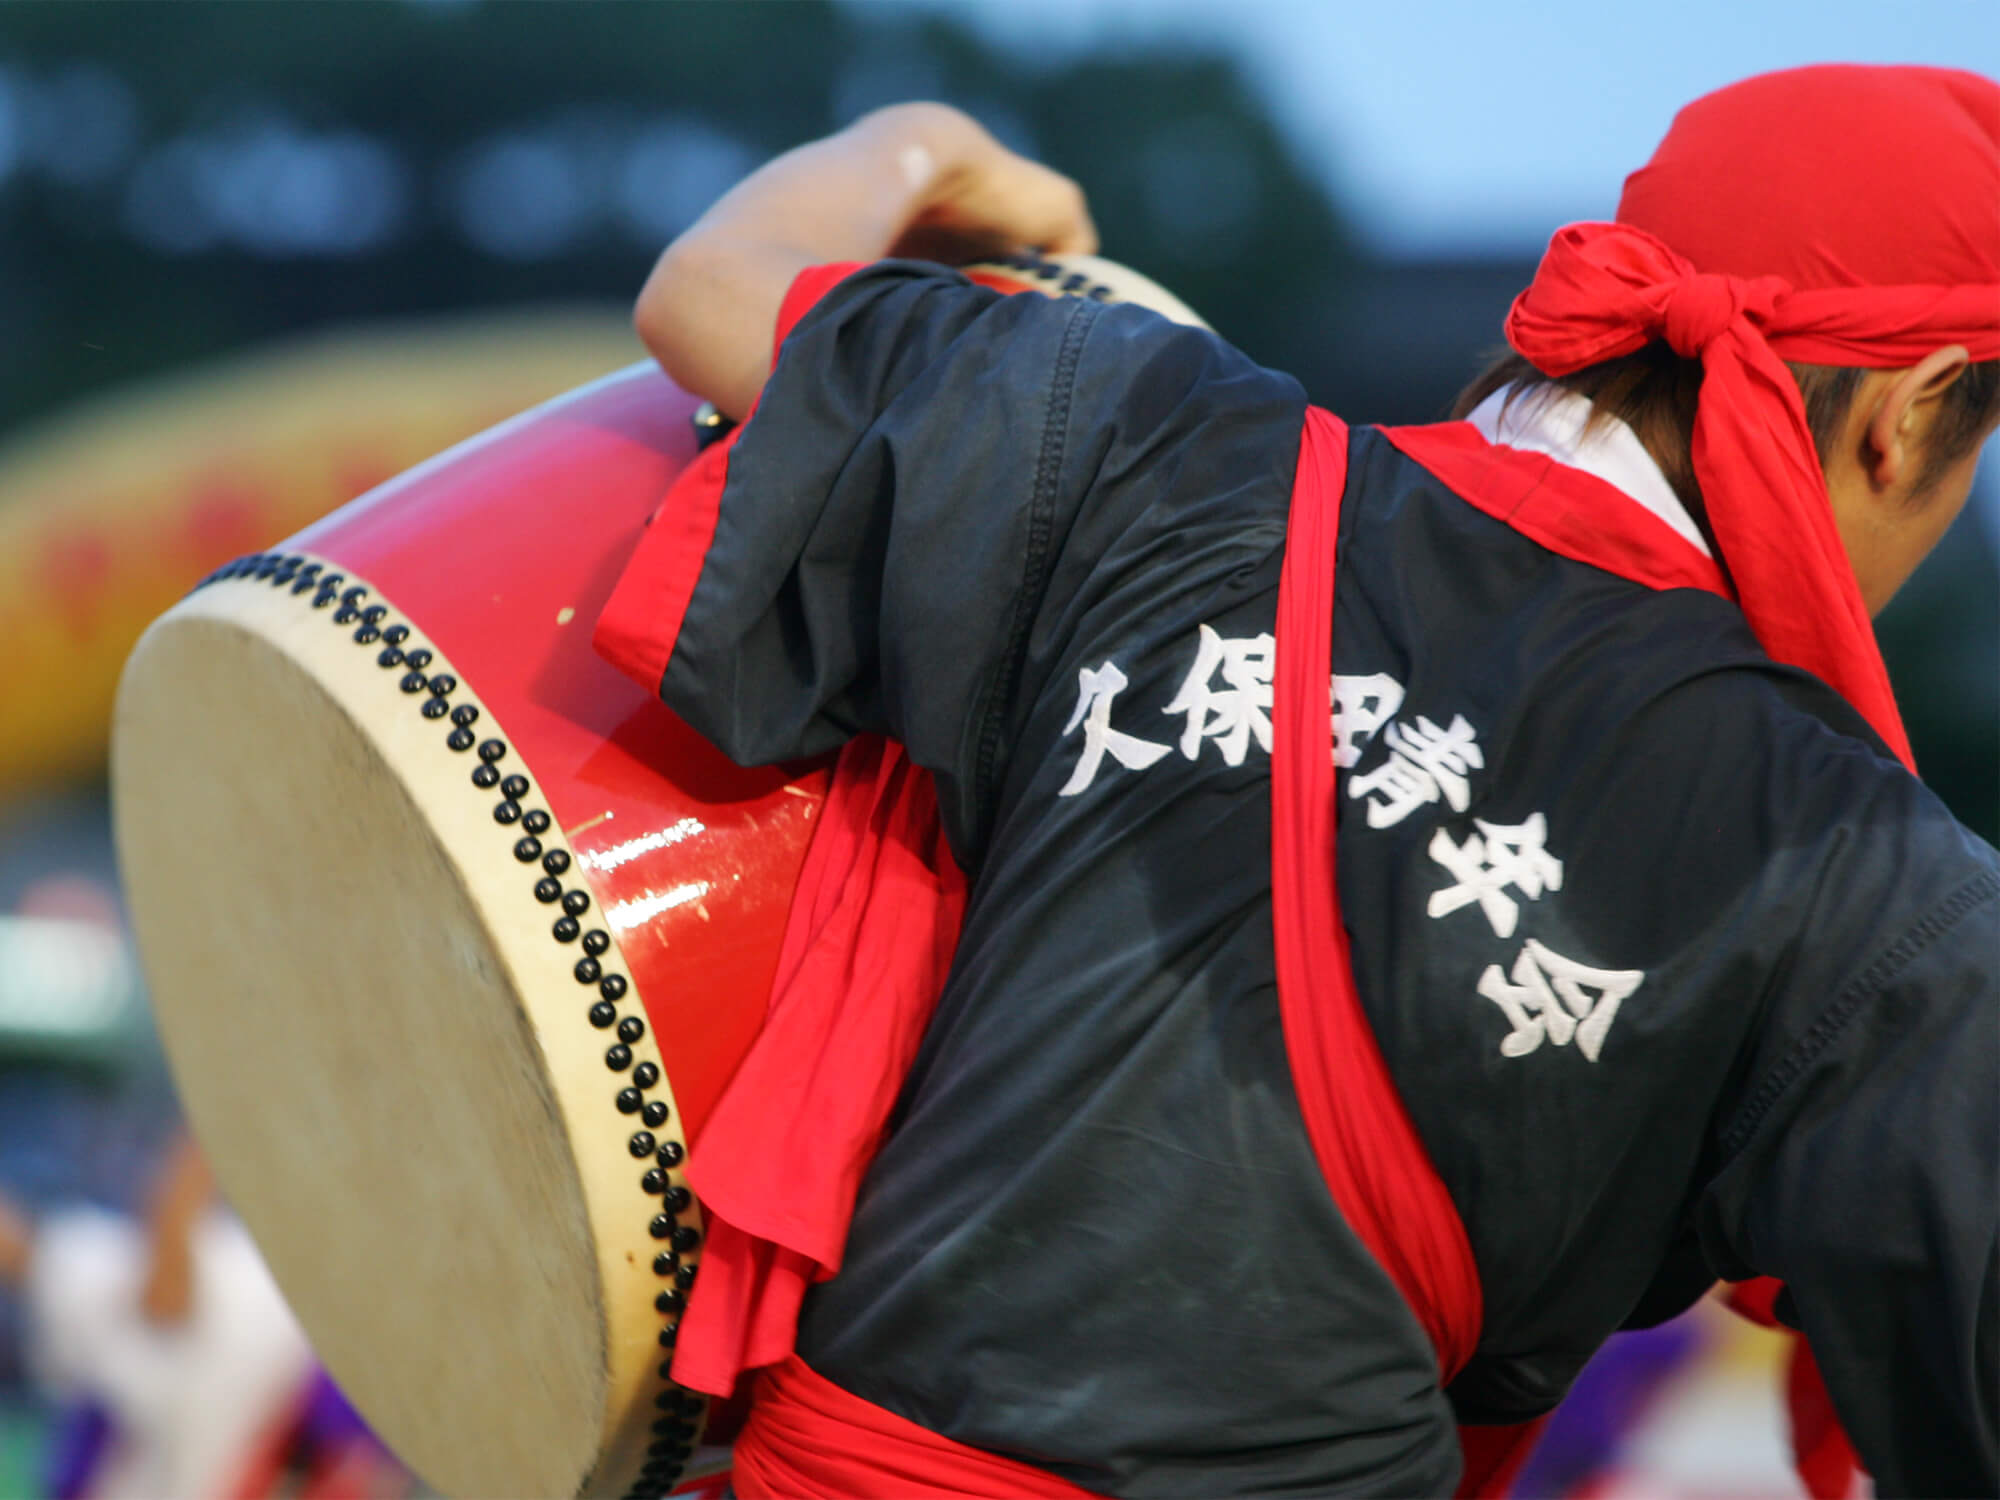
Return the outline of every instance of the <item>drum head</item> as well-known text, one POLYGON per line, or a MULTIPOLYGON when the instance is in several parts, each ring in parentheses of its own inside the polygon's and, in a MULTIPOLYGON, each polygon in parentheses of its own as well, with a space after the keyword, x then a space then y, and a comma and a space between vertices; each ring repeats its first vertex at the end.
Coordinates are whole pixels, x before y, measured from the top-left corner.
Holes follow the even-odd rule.
MULTIPOLYGON (((627 1149, 633 1121, 609 1104, 603 1033, 581 1022, 575 1002, 577 947, 549 940, 550 916, 506 851, 520 830, 495 826, 492 797, 467 785, 467 763, 391 673, 290 589, 247 577, 206 586, 152 628, 130 662, 119 701, 114 771, 120 848, 164 1038, 194 1127, 328 1367, 388 1443, 431 1484, 459 1496, 622 1493, 645 1464, 657 1379, 653 1213, 627 1149)), ((431 659, 428 684, 450 680, 450 662, 431 659)), ((632 1049, 636 1062, 658 1061, 648 1036, 632 1049)), ((478 706, 462 685, 449 702, 478 706)))

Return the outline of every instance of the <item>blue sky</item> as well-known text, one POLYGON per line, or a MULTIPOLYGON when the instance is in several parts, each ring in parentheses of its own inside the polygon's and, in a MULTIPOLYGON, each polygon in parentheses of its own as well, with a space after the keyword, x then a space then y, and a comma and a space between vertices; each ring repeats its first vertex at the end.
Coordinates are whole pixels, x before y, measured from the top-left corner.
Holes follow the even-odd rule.
POLYGON ((1307 160, 1323 171, 1360 231, 1381 249, 1420 254, 1536 252, 1561 221, 1610 215, 1623 174, 1646 158, 1680 103, 1745 74, 1816 61, 1927 62, 2000 75, 2000 0, 1541 0, 1520 6, 1465 0, 1013 0, 891 0, 893 8, 921 5, 958 16, 1012 51, 1057 60, 1095 47, 1134 48, 1194 38, 1236 52, 1307 160))

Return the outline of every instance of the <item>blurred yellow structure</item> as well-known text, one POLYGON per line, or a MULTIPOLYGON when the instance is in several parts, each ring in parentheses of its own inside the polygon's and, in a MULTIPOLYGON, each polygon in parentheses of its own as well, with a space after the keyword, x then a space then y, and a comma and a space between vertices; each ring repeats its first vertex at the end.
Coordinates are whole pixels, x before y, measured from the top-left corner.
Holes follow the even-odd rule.
POLYGON ((543 310, 359 328, 310 338, 98 398, 0 445, 0 759, 0 804, 27 790, 101 775, 113 694, 123 661, 145 625, 217 564, 266 546, 411 465, 533 404, 644 356, 623 315, 613 310, 543 310))

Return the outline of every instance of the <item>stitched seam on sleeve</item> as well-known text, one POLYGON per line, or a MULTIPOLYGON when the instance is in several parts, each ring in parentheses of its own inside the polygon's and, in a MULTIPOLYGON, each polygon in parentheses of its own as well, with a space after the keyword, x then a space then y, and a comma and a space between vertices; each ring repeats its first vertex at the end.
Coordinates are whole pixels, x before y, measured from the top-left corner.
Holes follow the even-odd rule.
POLYGON ((1102 305, 1078 298, 1055 362, 1030 504, 1020 587, 1015 597, 1000 667, 986 695, 975 762, 974 788, 978 806, 984 809, 993 801, 1005 718, 1021 675, 1027 640, 1045 588, 1056 500, 1065 449, 1067 431, 1082 344, 1102 305))
POLYGON ((2000 877, 1987 871, 1969 881, 1935 907, 1844 988, 1840 994, 1770 1072, 1739 1113, 1721 1141, 1725 1161, 1736 1156, 1788 1089, 1904 967, 1978 906, 2000 894, 2000 877))

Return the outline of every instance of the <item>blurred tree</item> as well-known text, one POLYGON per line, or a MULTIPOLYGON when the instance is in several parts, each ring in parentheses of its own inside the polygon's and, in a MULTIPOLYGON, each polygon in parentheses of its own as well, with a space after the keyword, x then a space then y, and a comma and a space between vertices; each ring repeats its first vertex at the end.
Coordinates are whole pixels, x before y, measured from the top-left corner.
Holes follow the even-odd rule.
POLYGON ((628 299, 668 237, 757 161, 896 98, 949 97, 1093 186, 1111 250, 1167 281, 1262 358, 1283 364, 1295 340, 1286 313, 1343 265, 1345 241, 1323 191, 1305 174, 1231 64, 1212 56, 1160 54, 1040 71, 987 49, 963 28, 920 12, 854 12, 823 3, 518 5, 385 0, 277 5, 184 0, 173 5, 21 3, 0 10, 0 428, 103 384, 314 324, 533 300, 628 299), (1240 274, 1254 246, 1259 276, 1240 274))

